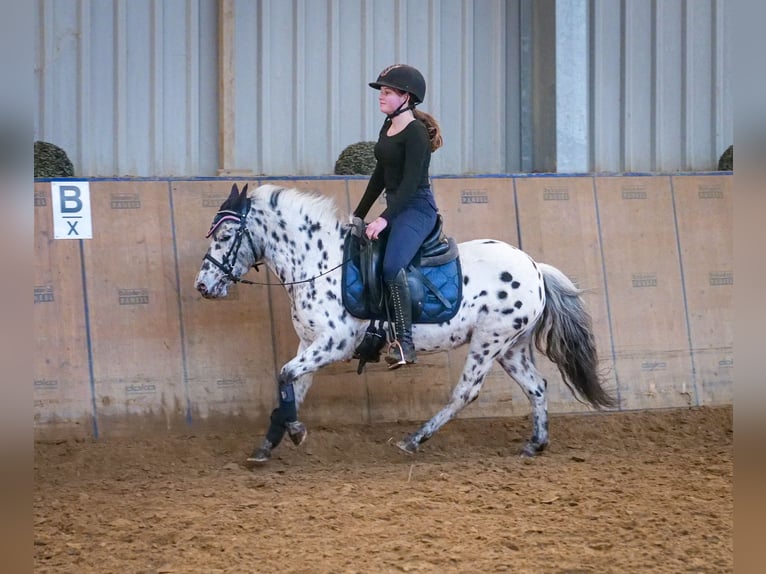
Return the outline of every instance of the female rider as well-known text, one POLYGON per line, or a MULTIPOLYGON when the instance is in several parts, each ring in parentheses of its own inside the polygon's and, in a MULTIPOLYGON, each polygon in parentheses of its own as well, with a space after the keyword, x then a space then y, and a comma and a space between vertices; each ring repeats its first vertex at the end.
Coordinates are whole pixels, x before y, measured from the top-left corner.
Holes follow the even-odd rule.
POLYGON ((425 79, 416 68, 402 64, 386 67, 370 87, 380 90, 379 101, 380 111, 387 115, 375 146, 376 166, 362 198, 352 215, 363 219, 385 188, 386 194, 386 209, 366 226, 366 236, 377 240, 385 229, 388 235, 383 261, 383 277, 391 296, 396 341, 390 346, 386 360, 392 369, 417 361, 412 338, 412 319, 410 294, 405 270, 436 223, 438 211, 430 185, 428 173, 431 153, 443 145, 440 128, 436 120, 428 114, 416 109, 416 105, 423 101, 426 89, 425 79))

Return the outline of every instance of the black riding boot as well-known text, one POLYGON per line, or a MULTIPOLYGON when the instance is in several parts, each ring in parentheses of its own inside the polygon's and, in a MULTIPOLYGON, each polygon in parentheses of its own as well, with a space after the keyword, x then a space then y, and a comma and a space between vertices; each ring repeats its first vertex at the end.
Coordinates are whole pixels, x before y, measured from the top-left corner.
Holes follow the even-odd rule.
POLYGON ((392 370, 403 365, 416 362, 416 354, 412 339, 412 313, 410 292, 404 269, 401 269, 391 282, 387 282, 393 308, 393 317, 395 328, 396 340, 389 345, 388 355, 386 359, 392 370))

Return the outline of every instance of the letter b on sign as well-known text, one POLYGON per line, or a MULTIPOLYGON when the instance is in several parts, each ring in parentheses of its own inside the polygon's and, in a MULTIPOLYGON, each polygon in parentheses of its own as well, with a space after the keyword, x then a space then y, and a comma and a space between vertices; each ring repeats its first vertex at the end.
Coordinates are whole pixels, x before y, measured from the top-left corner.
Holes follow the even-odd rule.
POLYGON ((78 213, 82 211, 83 204, 80 198, 81 192, 79 187, 68 185, 61 185, 59 188, 59 192, 61 208, 61 213, 78 213))
POLYGON ((65 182, 51 182, 51 193, 55 239, 87 239, 92 238, 91 212, 89 196, 89 182, 65 181, 65 182))

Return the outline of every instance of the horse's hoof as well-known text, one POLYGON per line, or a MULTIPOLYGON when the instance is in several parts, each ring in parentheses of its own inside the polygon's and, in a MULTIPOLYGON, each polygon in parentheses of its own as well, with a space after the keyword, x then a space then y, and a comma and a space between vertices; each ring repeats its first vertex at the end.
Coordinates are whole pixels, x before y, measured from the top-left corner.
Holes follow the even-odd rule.
POLYGON ((299 421, 294 421, 296 422, 287 423, 287 428, 289 437, 296 446, 300 446, 305 440, 307 436, 307 430, 304 424, 299 421))
POLYGON ((416 453, 418 449, 417 445, 411 441, 405 439, 395 443, 395 446, 405 453, 412 455, 416 453))
POLYGON ((252 468, 263 464, 269 461, 271 457, 271 451, 267 449, 261 448, 257 448, 246 460, 244 465, 248 468, 252 468))
POLYGON ((531 458, 535 457, 539 454, 546 448, 547 444, 541 444, 543 445, 527 442, 522 448, 519 453, 520 458, 531 458))

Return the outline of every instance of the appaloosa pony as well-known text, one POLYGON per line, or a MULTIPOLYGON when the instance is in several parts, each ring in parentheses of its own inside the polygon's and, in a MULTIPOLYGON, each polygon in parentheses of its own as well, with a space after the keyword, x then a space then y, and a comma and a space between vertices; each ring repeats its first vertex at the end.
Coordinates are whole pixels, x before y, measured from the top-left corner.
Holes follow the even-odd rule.
MULTIPOLYGON (((534 364, 533 344, 558 366, 564 382, 577 399, 586 401, 596 408, 615 407, 616 401, 604 388, 598 371, 597 356, 590 318, 583 306, 579 290, 562 272, 551 266, 533 261, 525 252, 499 240, 479 239, 458 244, 462 276, 462 295, 456 314, 445 322, 413 325, 413 340, 418 353, 445 351, 467 344, 469 351, 462 373, 447 405, 416 431, 395 444, 405 452, 412 453, 478 395, 485 378, 495 361, 518 383, 532 404, 533 432, 520 454, 533 457, 548 445, 547 383, 534 364)), ((351 315, 344 306, 342 294, 343 241, 352 227, 339 219, 333 200, 319 195, 266 184, 248 193, 234 184, 228 199, 221 206, 207 235, 212 240, 194 284, 204 298, 226 297, 228 285, 239 281, 253 267, 264 262, 285 287, 290 297, 292 322, 301 344, 296 355, 282 367, 278 377, 279 402, 263 442, 248 459, 249 463, 266 462, 286 433, 297 446, 303 442, 308 431, 296 416, 317 370, 333 362, 350 359, 364 336, 368 322, 351 315)))

